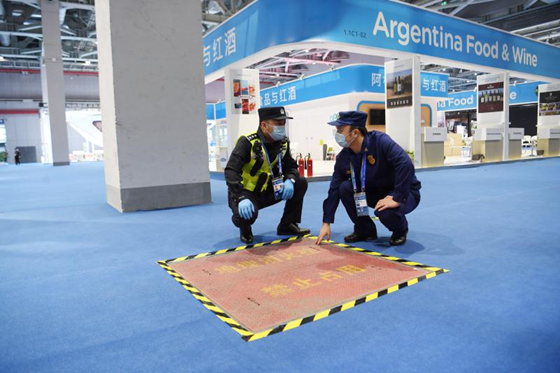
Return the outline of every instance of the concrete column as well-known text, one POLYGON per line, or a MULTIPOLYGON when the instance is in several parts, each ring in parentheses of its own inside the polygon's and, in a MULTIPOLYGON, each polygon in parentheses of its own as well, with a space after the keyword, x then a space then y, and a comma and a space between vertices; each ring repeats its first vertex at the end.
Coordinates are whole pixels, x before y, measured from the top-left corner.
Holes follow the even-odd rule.
POLYGON ((43 101, 48 105, 48 120, 41 124, 49 127, 42 130, 43 155, 45 163, 51 163, 55 166, 69 165, 69 152, 68 137, 65 113, 65 96, 60 26, 60 7, 59 0, 40 0, 41 5, 43 40, 43 60, 41 72, 42 80, 43 101))
POLYGON ((178 207, 211 202, 208 163, 208 155, 200 3, 195 1, 171 0, 140 2, 133 0, 97 0, 96 5, 96 18, 98 41, 100 96, 102 112, 107 200, 110 205, 122 212, 178 207))

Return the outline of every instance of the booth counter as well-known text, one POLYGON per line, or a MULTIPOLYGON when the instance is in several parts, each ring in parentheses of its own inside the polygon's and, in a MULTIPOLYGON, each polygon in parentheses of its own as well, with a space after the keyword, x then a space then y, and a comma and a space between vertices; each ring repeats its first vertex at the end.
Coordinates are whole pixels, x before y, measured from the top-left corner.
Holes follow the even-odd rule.
POLYGON ((447 139, 447 128, 429 127, 424 127, 421 135, 422 137, 422 158, 421 167, 440 167, 444 165, 444 144, 447 139))
POLYGON ((525 132, 524 128, 509 128, 509 135, 508 133, 509 141, 509 151, 508 156, 509 160, 514 160, 521 159, 522 155, 522 142, 525 132))
POLYGON ((538 151, 542 151, 544 156, 560 156, 560 127, 542 127, 538 129, 538 134, 537 147, 538 151))
POLYGON ((476 130, 472 147, 472 151, 473 157, 479 154, 483 155, 482 162, 498 162, 503 161, 503 133, 500 128, 486 127, 480 127, 476 130))

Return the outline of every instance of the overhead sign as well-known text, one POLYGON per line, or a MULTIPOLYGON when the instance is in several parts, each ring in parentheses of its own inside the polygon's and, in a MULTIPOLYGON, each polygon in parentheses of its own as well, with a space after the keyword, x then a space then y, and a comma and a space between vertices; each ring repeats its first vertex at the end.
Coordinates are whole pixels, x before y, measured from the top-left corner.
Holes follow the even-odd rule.
POLYGON ((453 93, 449 94, 449 99, 437 103, 437 111, 456 111, 469 110, 476 109, 476 91, 466 91, 464 92, 453 93))
MULTIPOLYGON (((335 70, 318 74, 282 85, 261 90, 261 107, 282 105, 283 106, 354 92, 360 92, 385 93, 385 75, 383 66, 371 65, 350 65, 335 70)), ((426 88, 422 88, 422 96, 435 97, 448 97, 448 78, 447 74, 421 73, 421 81, 425 82, 426 88)))
POLYGON ((209 74, 242 59, 273 46, 303 42, 336 42, 398 51, 479 65, 560 79, 560 70, 557 64, 560 59, 560 48, 454 17, 395 1, 345 0, 330 0, 327 7, 322 2, 293 0, 260 0, 253 3, 204 37, 204 57, 205 73, 209 74))
MULTIPOLYGON (((463 91, 465 92, 452 93, 448 94, 450 99, 438 102, 438 111, 451 111, 472 110, 476 109, 476 101, 477 93, 474 91, 463 91)), ((539 84, 544 84, 541 82, 532 82, 530 83, 526 83, 514 85, 510 85, 510 102, 509 100, 510 106, 531 103, 536 103, 538 99, 537 92, 537 88, 539 84)))
POLYGON ((420 81, 421 89, 421 96, 436 97, 441 97, 445 98, 448 97, 448 74, 442 74, 426 72, 421 72, 421 83, 420 81))

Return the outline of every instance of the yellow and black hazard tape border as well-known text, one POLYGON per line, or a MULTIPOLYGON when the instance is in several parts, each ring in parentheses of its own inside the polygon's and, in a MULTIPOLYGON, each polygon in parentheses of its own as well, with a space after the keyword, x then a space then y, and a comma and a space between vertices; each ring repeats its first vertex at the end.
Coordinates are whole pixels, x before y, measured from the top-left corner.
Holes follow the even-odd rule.
POLYGON ((245 341, 250 342, 278 333, 294 329, 302 325, 325 318, 339 312, 347 310, 361 304, 366 303, 383 296, 413 285, 441 274, 449 272, 449 270, 419 263, 344 244, 326 240, 324 242, 365 254, 378 257, 412 267, 420 268, 430 272, 425 275, 421 276, 354 300, 300 319, 295 320, 258 333, 254 333, 250 331, 235 320, 203 294, 199 289, 187 281, 168 264, 184 261, 249 249, 298 240, 305 238, 317 240, 317 236, 304 235, 260 243, 187 256, 157 262, 161 267, 208 309, 240 335, 245 341))

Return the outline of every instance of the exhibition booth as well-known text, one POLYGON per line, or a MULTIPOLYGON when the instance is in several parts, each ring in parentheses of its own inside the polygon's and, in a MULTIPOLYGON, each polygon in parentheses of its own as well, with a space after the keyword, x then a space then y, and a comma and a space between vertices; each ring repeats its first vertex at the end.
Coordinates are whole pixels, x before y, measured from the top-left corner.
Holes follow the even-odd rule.
POLYGON ((336 0, 321 8, 303 2, 288 0, 281 3, 271 0, 258 0, 204 36, 205 79, 208 86, 220 82, 223 92, 218 104, 209 103, 208 126, 210 170, 222 170, 238 137, 255 131, 258 125, 258 107, 284 106, 294 119, 287 122, 287 133, 291 141, 292 155, 304 164, 305 174, 309 176, 308 161, 312 160, 312 176, 331 175, 335 156, 340 149, 334 140, 332 130, 326 123, 339 111, 360 110, 368 114, 367 129, 386 132, 408 153, 417 168, 480 162, 496 162, 532 156, 560 156, 560 70, 555 61, 560 60, 560 49, 537 41, 400 2, 336 0), (275 61, 283 60, 283 67, 301 62, 296 54, 324 66, 323 71, 296 75, 290 81, 270 87, 262 87, 258 66, 274 66, 275 61), (449 77, 445 74, 428 71, 424 67, 432 64, 483 72, 476 79, 476 89, 468 92, 449 92, 449 77), (343 64, 327 64, 325 56, 336 51, 360 57, 343 64), (532 119, 519 123, 510 113, 515 107, 522 111, 538 108, 532 119), (524 84, 509 85, 513 78, 529 82, 524 84))
MULTIPOLYGON (((498 162, 500 157, 494 154, 484 158, 475 155, 486 153, 486 145, 475 141, 475 133, 478 127, 478 117, 482 115, 482 128, 484 125, 485 111, 494 109, 491 103, 496 103, 501 114, 507 108, 500 93, 500 89, 484 89, 477 86, 477 89, 449 94, 449 99, 438 103, 438 127, 446 128, 448 132, 448 139, 445 144, 445 165, 465 164, 492 159, 498 162), (478 160, 473 160, 472 154, 478 160)), ((528 83, 509 85, 509 121, 508 160, 522 159, 539 156, 537 151, 538 143, 537 133, 539 116, 537 111, 539 96, 538 92, 539 86, 544 82, 532 82, 528 83)), ((496 141, 502 141, 501 130, 499 135, 494 134, 493 138, 500 137, 496 141)), ((503 143, 496 143, 498 148, 503 147, 503 143)), ((488 130, 482 130, 478 136, 488 136, 481 133, 488 130)), ((494 143, 492 142, 487 144, 491 148, 494 143)), ((499 114, 497 121, 501 119, 499 114)))

